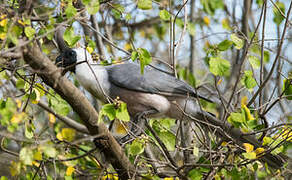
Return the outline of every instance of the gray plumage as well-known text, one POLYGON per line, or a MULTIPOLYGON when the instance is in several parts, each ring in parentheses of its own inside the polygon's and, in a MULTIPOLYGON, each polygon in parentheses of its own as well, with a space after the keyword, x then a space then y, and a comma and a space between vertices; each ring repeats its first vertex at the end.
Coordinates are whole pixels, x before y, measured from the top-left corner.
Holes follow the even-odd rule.
POLYGON ((196 94, 195 90, 191 86, 184 82, 170 75, 155 69, 148 68, 146 67, 143 74, 140 73, 140 68, 137 64, 131 63, 127 63, 123 64, 120 64, 112 66, 105 67, 108 73, 109 81, 119 87, 124 88, 131 90, 148 93, 159 94, 169 96, 183 96, 198 97, 210 102, 212 101, 208 99, 196 94))

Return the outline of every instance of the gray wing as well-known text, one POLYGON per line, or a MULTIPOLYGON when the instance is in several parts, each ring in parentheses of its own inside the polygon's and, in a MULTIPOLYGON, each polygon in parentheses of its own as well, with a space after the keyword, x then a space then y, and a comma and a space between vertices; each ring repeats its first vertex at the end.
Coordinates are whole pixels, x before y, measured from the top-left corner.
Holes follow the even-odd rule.
POLYGON ((131 90, 150 93, 156 94, 169 95, 177 95, 197 97, 201 98, 210 102, 212 101, 196 94, 194 89, 189 85, 183 81, 180 80, 168 74, 155 69, 145 68, 143 76, 140 72, 140 66, 136 64, 132 63, 127 63, 123 64, 109 66, 106 67, 109 77, 109 81, 117 86, 131 90))

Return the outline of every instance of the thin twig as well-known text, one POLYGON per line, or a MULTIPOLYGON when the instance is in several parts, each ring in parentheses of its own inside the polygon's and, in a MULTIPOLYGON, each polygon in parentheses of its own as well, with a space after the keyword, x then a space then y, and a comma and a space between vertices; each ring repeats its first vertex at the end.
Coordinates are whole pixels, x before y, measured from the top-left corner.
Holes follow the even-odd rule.
POLYGON ((288 21, 290 14, 292 6, 292 1, 291 1, 287 14, 287 16, 284 27, 280 42, 279 44, 277 53, 273 63, 272 67, 267 76, 267 77, 260 86, 254 95, 248 103, 247 106, 250 106, 254 101, 258 95, 262 90, 268 82, 272 75, 278 61, 279 57, 281 53, 283 42, 283 40, 285 36, 288 25, 288 21))

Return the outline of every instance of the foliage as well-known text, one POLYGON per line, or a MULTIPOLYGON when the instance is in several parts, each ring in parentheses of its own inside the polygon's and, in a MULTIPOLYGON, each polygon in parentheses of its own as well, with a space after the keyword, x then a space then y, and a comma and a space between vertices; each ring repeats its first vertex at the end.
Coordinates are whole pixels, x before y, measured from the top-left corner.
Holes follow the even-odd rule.
MULTIPOLYGON (((82 125, 78 115, 55 89, 46 85, 41 77, 41 73, 52 73, 32 70, 24 61, 26 48, 34 42, 53 62, 59 53, 53 41, 55 30, 63 23, 67 27, 63 37, 69 47, 84 47, 100 63, 104 65, 119 63, 129 60, 140 64, 141 75, 150 64, 172 74, 175 68, 178 77, 199 91, 209 92, 208 97, 216 99, 215 103, 200 101, 200 108, 211 113, 220 121, 231 125, 246 134, 254 134, 261 143, 244 142, 238 145, 234 140, 220 137, 216 133, 222 129, 198 120, 184 122, 188 115, 182 113, 181 118, 176 120, 165 118, 149 118, 148 122, 153 131, 144 130, 142 135, 123 145, 126 155, 135 166, 136 173, 149 179, 160 179, 160 175, 170 179, 188 178, 193 179, 257 179, 266 178, 283 179, 288 167, 284 166, 281 170, 275 170, 266 163, 259 160, 267 153, 274 155, 287 153, 291 147, 292 135, 291 128, 291 103, 292 97, 290 47, 289 32, 282 37, 287 18, 292 16, 287 14, 290 1, 284 0, 273 2, 261 0, 251 1, 252 15, 244 15, 246 7, 245 1, 228 4, 222 0, 201 0, 194 3, 190 1, 184 7, 182 1, 152 0, 101 1, 97 0, 24 1, 0 0, 0 132, 1 147, 0 166, 5 149, 16 156, 7 163, 10 170, 4 177, 0 169, 0 180, 13 179, 43 179, 75 179, 85 175, 89 178, 118 179, 116 170, 106 164, 91 136, 74 128, 74 124, 82 125), (265 27, 263 31, 264 12, 260 19, 261 9, 267 6, 265 27), (70 127, 61 117, 73 119, 70 127)), ((130 130, 132 122, 126 104, 117 98, 106 104, 97 103, 90 94, 84 93, 96 106, 100 116, 96 123, 105 123, 110 127, 115 119, 123 121, 123 130, 112 133, 119 139, 121 134, 130 130)), ((82 90, 74 76, 64 74, 82 90)))

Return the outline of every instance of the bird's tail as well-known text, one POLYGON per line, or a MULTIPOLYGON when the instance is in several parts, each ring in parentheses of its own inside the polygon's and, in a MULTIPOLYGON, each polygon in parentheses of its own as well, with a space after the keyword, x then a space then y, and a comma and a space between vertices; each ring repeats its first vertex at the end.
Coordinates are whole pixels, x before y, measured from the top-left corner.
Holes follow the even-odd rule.
MULTIPOLYGON (((211 124, 217 127, 216 132, 221 137, 231 140, 237 144, 238 145, 242 147, 243 143, 247 143, 251 144, 256 148, 261 147, 261 143, 256 139, 254 135, 249 135, 242 133, 240 129, 231 126, 229 123, 225 122, 219 120, 211 114, 204 112, 201 111, 191 115, 195 117, 194 118, 206 121, 211 124)), ((270 167, 277 169, 279 169, 286 163, 288 158, 283 154, 273 155, 269 152, 268 152, 260 156, 258 160, 266 162, 269 166, 270 167)))

